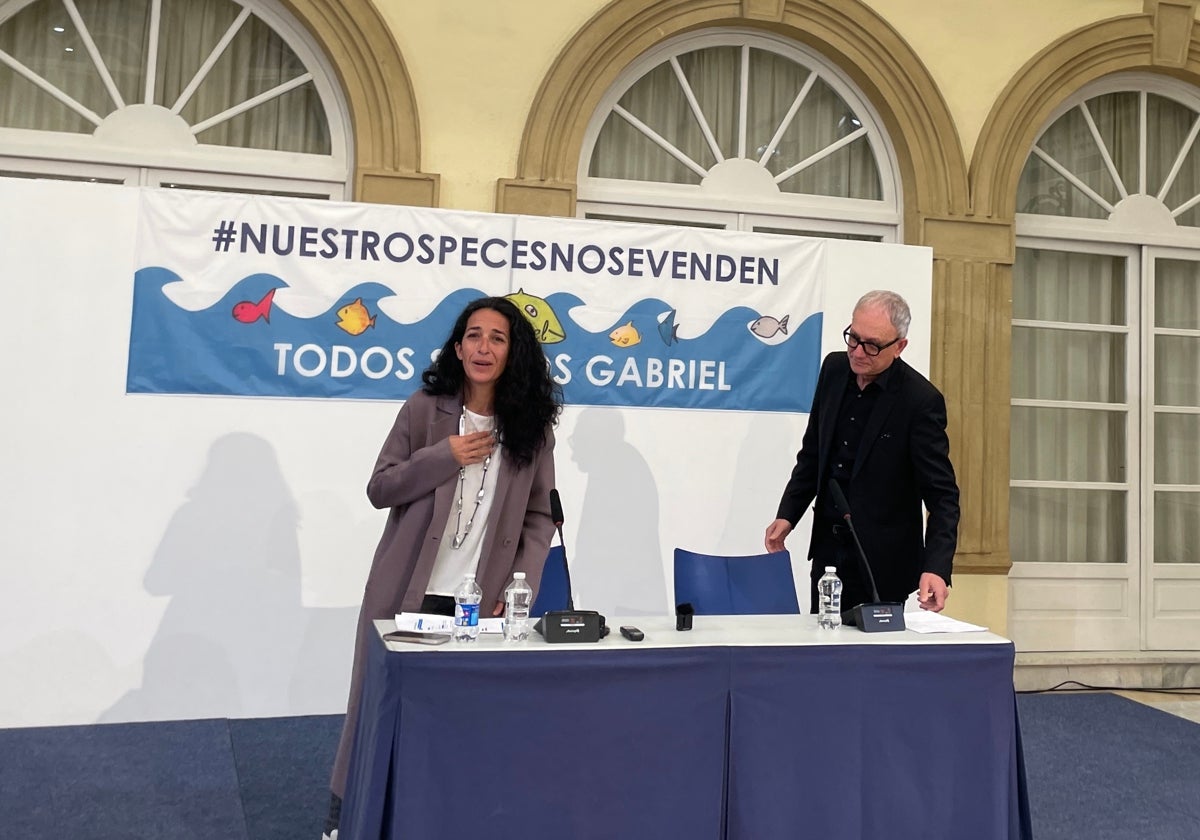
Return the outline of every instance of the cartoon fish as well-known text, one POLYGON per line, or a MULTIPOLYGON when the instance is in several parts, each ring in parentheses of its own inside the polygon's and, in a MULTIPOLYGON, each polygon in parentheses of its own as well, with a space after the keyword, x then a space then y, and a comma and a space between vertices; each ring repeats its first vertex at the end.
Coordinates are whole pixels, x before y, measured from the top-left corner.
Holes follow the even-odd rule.
POLYGON ((678 342, 678 326, 675 322, 675 317, 677 310, 672 309, 664 313, 658 317, 658 330, 661 338, 668 347, 678 342))
POLYGON ((270 289, 259 302, 243 301, 234 305, 232 312, 234 319, 242 323, 249 324, 253 323, 261 317, 268 323, 275 289, 270 289))
POLYGON ((361 298, 357 298, 355 301, 340 308, 337 313, 339 319, 336 325, 352 336, 359 336, 368 329, 374 327, 377 316, 371 315, 363 303, 361 298))
POLYGON ((757 336, 764 339, 768 339, 774 337, 777 333, 788 334, 787 326, 790 315, 786 315, 780 320, 770 316, 762 316, 749 325, 749 330, 757 336))
POLYGON ((628 347, 636 345, 641 342, 641 336, 639 332, 633 325, 632 320, 626 324, 618 327, 609 334, 609 338, 612 344, 621 347, 628 347))
POLYGON ((545 344, 553 344, 565 340, 565 329, 549 304, 544 299, 525 293, 521 288, 518 292, 507 295, 506 298, 513 302, 534 328, 540 343, 545 344))

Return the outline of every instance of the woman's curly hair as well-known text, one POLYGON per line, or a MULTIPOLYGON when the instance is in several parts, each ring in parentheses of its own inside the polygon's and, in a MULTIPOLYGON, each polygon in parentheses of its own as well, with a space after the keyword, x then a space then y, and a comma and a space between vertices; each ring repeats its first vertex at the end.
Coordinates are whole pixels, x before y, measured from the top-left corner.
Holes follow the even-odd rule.
POLYGON ((436 359, 422 374, 423 390, 432 395, 456 395, 462 393, 465 380, 464 367, 456 352, 456 345, 462 342, 470 316, 480 309, 490 309, 505 317, 509 325, 509 345, 506 366, 496 385, 494 405, 497 431, 504 449, 517 465, 528 465, 536 452, 546 442, 548 430, 555 424, 562 409, 562 387, 550 377, 547 360, 532 326, 510 300, 502 297, 487 297, 472 301, 458 317, 450 335, 436 359))

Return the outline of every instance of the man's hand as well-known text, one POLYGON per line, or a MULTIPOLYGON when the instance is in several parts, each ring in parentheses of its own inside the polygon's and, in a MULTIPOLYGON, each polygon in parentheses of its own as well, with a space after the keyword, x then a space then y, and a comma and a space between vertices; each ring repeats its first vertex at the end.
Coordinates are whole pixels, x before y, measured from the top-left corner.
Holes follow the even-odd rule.
POLYGON ((768 527, 765 534, 764 545, 768 552, 778 552, 784 550, 786 537, 792 532, 793 526, 786 519, 775 519, 768 527))
POLYGON ((939 612, 943 610, 949 593, 946 583, 940 576, 934 573, 926 572, 921 575, 917 591, 919 604, 922 609, 934 612, 939 612))

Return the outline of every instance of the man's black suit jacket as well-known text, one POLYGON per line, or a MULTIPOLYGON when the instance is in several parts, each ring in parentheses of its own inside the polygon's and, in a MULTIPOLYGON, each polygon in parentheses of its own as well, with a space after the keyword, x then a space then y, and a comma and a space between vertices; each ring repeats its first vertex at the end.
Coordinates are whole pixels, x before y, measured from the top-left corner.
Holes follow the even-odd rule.
MULTIPOLYGON (((945 401, 941 393, 925 378, 897 357, 862 436, 849 485, 842 488, 850 506, 855 527, 871 565, 882 601, 902 601, 916 588, 922 572, 938 573, 949 585, 959 520, 959 493, 949 454, 945 401), (922 503, 928 511, 928 522, 923 522, 922 503)), ((807 506, 827 495, 834 430, 846 382, 852 374, 846 351, 828 354, 820 371, 808 424, 794 470, 784 492, 777 515, 795 526, 807 506)), ((808 552, 811 559, 817 541, 814 535, 808 552)))

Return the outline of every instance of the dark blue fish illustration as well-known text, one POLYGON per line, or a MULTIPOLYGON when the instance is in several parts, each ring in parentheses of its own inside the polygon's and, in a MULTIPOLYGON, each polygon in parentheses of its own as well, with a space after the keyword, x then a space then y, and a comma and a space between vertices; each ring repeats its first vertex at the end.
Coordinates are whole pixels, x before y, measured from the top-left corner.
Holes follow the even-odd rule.
POLYGON ((659 316, 658 321, 658 330, 661 338, 668 347, 678 342, 678 326, 675 322, 676 310, 672 309, 659 316))

